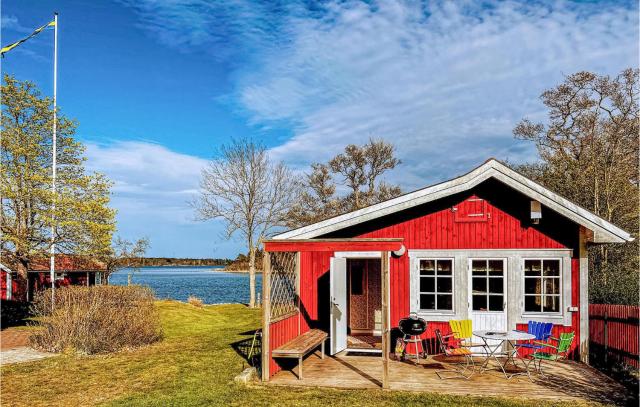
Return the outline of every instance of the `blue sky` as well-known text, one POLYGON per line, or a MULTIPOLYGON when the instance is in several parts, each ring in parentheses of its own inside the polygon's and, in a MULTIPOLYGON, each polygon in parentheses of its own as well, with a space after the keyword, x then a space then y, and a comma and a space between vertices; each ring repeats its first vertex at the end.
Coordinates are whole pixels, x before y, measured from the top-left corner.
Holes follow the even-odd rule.
MULTIPOLYGON (((64 113, 79 120, 78 137, 87 144, 88 168, 106 173, 114 181, 113 206, 118 209, 118 233, 130 239, 147 235, 153 243, 149 255, 191 257, 232 257, 243 248, 240 240, 223 241, 219 222, 196 223, 187 202, 197 190, 200 171, 217 146, 233 137, 251 136, 266 143, 274 160, 282 160, 302 172, 311 162, 327 160, 349 143, 362 143, 370 137, 382 137, 395 144, 403 164, 387 176, 408 190, 462 174, 491 156, 516 162, 536 160, 535 150, 528 144, 514 140, 510 131, 521 118, 546 119, 539 93, 561 82, 564 75, 583 70, 613 75, 638 63, 638 2, 395 2, 270 2, 187 0, 55 1, 3 0, 2 5, 2 45, 18 39, 60 12, 59 103, 64 113)), ((46 95, 51 93, 52 32, 45 32, 14 50, 2 60, 2 71, 37 83, 46 95)))

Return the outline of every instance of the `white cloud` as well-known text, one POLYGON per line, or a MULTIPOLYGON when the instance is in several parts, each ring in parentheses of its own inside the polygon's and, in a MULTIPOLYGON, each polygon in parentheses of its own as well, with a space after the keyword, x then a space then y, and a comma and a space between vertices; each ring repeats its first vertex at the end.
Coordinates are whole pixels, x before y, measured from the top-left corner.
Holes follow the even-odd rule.
POLYGON ((425 10, 420 4, 386 1, 372 5, 356 2, 332 4, 322 19, 292 17, 290 21, 290 45, 265 50, 258 70, 244 75, 240 80, 237 96, 255 123, 289 121, 296 128, 294 137, 272 151, 275 155, 295 165, 306 165, 309 161, 325 160, 351 142, 364 142, 369 136, 383 137, 395 143, 405 163, 392 177, 410 189, 463 172, 492 156, 519 161, 535 159, 533 147, 513 140, 511 132, 517 121, 526 116, 539 120, 544 120, 544 108, 538 98, 542 91, 559 83, 564 75, 585 69, 612 75, 637 64, 637 9, 606 4, 553 3, 549 6, 508 2, 485 4, 449 2, 434 3, 425 10))
POLYGON ((206 160, 196 157, 175 152, 157 144, 135 141, 128 141, 109 144, 87 143, 87 169, 105 173, 114 183, 112 190, 112 206, 118 210, 118 233, 132 240, 146 235, 151 238, 151 246, 150 255, 169 256, 189 256, 198 257, 235 256, 238 250, 237 243, 224 241, 218 238, 222 229, 218 222, 201 223, 194 220, 194 212, 188 203, 198 190, 201 170, 206 164, 206 160))
POLYGON ((146 142, 132 141, 124 141, 108 145, 89 143, 87 149, 89 168, 105 171, 115 183, 113 190, 116 193, 138 198, 142 195, 152 195, 167 198, 173 197, 184 198, 197 190, 201 170, 206 164, 206 160, 196 157, 172 151, 161 145, 146 142))

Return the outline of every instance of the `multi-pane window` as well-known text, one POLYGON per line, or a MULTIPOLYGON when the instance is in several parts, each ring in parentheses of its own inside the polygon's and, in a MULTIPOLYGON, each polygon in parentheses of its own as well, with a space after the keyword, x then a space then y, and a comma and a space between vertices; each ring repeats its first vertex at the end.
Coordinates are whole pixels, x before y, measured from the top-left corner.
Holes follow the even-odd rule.
POLYGON ((422 310, 439 311, 453 311, 453 261, 450 259, 421 259, 419 262, 419 307, 422 310))
POLYGON ((472 309, 475 311, 504 311, 504 260, 472 260, 472 309))
POLYGON ((561 264, 559 259, 529 259, 524 261, 524 294, 525 298, 524 305, 525 312, 542 312, 555 313, 560 312, 561 288, 561 264))

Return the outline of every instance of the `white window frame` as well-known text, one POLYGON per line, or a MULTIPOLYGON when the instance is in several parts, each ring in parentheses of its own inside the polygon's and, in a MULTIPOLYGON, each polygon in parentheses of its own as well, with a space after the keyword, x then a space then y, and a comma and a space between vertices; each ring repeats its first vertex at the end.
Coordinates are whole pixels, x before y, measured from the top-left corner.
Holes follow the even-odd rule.
MULTIPOLYGON (((469 316, 472 313, 497 314, 507 314, 509 305, 508 288, 508 258, 502 257, 468 257, 468 267, 467 271, 468 275, 468 287, 467 285, 469 316), (489 261, 500 261, 503 265, 503 294, 502 292, 503 300, 503 311, 491 311, 487 310, 483 311, 477 310, 473 310, 473 284, 472 263, 475 260, 488 262, 489 261)), ((487 291, 490 277, 487 274, 487 291)), ((487 308, 489 304, 489 294, 487 294, 487 308)))
POLYGON ((455 277, 456 271, 456 262, 454 257, 446 256, 423 256, 414 258, 414 271, 411 276, 411 283, 415 288, 415 298, 416 304, 415 308, 418 314, 425 315, 454 315, 456 311, 456 281, 455 277), (452 306, 452 310, 445 310, 435 309, 433 310, 420 308, 420 297, 421 293, 420 288, 420 263, 424 260, 432 260, 436 262, 436 268, 434 276, 434 294, 436 297, 436 306, 437 304, 437 261, 443 260, 447 260, 451 261, 451 273, 452 293, 451 291, 452 306))
POLYGON ((522 282, 521 280, 522 288, 521 292, 522 298, 522 315, 525 317, 542 317, 546 316, 551 317, 559 317, 565 314, 564 305, 564 287, 565 283, 564 278, 564 263, 562 257, 522 257, 520 267, 522 282), (545 291, 543 269, 544 271, 544 262, 552 260, 559 262, 559 277, 558 275, 560 291, 558 295, 550 294, 550 296, 557 296, 560 302, 558 312, 552 312, 542 311, 538 312, 534 311, 526 311, 526 297, 535 295, 527 295, 525 292, 526 279, 535 277, 525 277, 525 261, 541 261, 541 273, 540 277, 541 283, 542 293, 540 294, 541 300, 544 304, 545 291))

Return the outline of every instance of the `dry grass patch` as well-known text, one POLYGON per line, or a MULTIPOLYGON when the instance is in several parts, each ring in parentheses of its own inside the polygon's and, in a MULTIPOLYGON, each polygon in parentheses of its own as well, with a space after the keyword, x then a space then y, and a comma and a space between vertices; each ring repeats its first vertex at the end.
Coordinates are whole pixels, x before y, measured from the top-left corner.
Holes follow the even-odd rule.
POLYGON ((51 291, 47 290, 38 294, 32 306, 36 321, 40 329, 30 336, 30 341, 33 347, 46 351, 53 352, 71 351, 86 354, 94 354, 114 352, 122 349, 138 347, 158 341, 162 336, 159 314, 156 308, 152 291, 146 287, 136 286, 96 286, 88 287, 72 286, 55 290, 54 308, 51 303, 51 291))
POLYGON ((193 296, 189 296, 187 302, 192 305, 196 307, 201 308, 203 307, 203 301, 197 297, 193 296))

